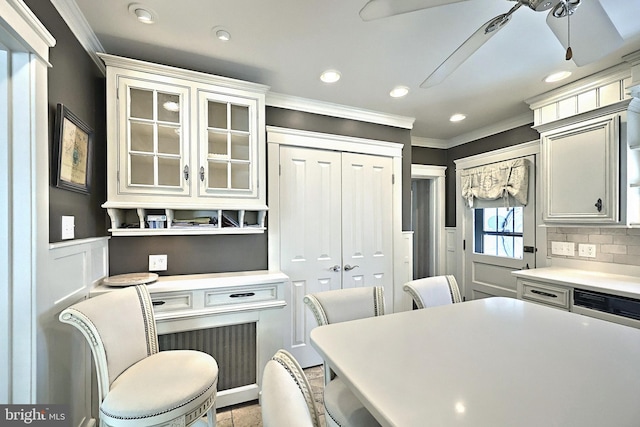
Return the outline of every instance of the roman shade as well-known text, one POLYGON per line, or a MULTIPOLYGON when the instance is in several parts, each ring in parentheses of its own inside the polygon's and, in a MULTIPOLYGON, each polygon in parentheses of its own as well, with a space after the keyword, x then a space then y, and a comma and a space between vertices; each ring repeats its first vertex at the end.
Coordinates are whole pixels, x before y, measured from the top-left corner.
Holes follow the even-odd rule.
POLYGON ((527 204, 527 200, 529 172, 529 162, 523 158, 513 160, 505 161, 468 169, 464 169, 461 173, 461 188, 462 196, 469 207, 474 207, 474 199, 483 200, 495 200, 502 199, 505 207, 514 205, 514 201, 518 204, 523 206, 527 204))

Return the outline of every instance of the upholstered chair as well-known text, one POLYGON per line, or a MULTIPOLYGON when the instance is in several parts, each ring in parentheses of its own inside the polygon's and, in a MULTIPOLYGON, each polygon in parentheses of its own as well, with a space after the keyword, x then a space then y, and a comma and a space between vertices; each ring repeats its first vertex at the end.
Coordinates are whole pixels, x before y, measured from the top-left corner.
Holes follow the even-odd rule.
MULTIPOLYGON (((319 326, 335 323, 383 315, 385 311, 383 287, 361 287, 359 288, 350 288, 328 291, 305 295, 303 300, 314 315, 319 326)), ((336 376, 325 363, 325 383, 324 396, 325 418, 327 426, 336 427, 356 426, 361 427, 372 427, 380 425, 340 378, 336 376)))
POLYGON ((406 283, 403 288, 412 298, 417 308, 419 309, 462 302, 462 301, 457 281, 453 275, 443 275, 414 280, 406 283))
POLYGON ((218 367, 214 358, 203 352, 187 350, 159 351, 152 303, 146 286, 141 285, 114 290, 75 304, 61 312, 59 319, 79 329, 88 341, 95 363, 97 375, 99 415, 101 426, 125 427, 158 426, 188 426, 207 414, 209 427, 215 426, 215 402, 217 391, 218 367))
POLYGON ((322 427, 311 389, 303 370, 293 356, 284 350, 279 350, 267 363, 264 369, 262 381, 261 402, 262 422, 264 427, 322 427))

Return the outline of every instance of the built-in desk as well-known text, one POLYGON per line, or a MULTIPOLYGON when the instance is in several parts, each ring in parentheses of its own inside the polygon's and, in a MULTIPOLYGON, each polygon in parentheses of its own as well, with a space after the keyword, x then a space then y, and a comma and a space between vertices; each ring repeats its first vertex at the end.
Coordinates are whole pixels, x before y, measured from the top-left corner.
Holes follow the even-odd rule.
MULTIPOLYGON (((266 363, 275 352, 283 346, 285 293, 290 278, 281 272, 263 271, 167 276, 162 277, 147 286, 153 300, 160 350, 183 349, 194 349, 211 353, 218 362, 220 370, 218 389, 217 407, 222 407, 258 399, 262 372, 266 363)), ((100 284, 91 292, 91 296, 119 289, 100 284)))

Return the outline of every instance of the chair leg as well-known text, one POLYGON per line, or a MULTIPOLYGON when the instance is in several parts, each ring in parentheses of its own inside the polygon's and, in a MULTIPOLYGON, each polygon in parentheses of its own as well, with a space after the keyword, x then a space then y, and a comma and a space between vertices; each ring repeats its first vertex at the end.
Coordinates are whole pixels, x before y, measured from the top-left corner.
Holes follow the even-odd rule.
POLYGON ((214 402, 207 412, 207 415, 208 427, 215 427, 216 425, 216 403, 214 402))

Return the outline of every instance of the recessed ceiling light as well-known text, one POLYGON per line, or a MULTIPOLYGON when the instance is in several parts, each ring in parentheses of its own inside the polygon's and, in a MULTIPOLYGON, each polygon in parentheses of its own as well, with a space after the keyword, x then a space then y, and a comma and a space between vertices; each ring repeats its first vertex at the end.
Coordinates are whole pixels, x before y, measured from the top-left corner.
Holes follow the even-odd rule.
POLYGON ((334 83, 336 82, 340 79, 341 75, 339 71, 335 70, 327 70, 321 74, 320 78, 323 82, 328 83, 334 83))
POLYGON ((143 5, 137 3, 133 3, 128 6, 129 12, 133 14, 139 22, 146 24, 153 24, 157 19, 157 14, 152 10, 143 5))
POLYGON ((396 98, 398 98, 403 97, 407 95, 409 91, 409 88, 405 86, 398 86, 396 87, 390 91, 390 96, 396 98))
POLYGON ((563 71, 559 72, 553 73, 544 78, 544 82, 551 83, 559 81, 564 79, 570 76, 572 73, 568 71, 563 71))
POLYGON ((464 120, 466 117, 466 115, 457 113, 451 116, 449 120, 452 122, 458 122, 464 120))
POLYGON ((216 26, 211 30, 215 37, 220 40, 225 42, 230 40, 231 38, 230 32, 226 29, 222 27, 218 26, 216 26))

